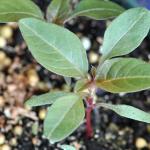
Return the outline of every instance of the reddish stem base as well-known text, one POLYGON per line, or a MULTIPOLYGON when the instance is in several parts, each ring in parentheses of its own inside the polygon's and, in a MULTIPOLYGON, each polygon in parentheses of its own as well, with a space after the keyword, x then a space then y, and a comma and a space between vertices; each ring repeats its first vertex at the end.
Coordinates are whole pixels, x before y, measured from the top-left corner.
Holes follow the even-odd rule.
POLYGON ((87 106, 86 111, 86 136, 87 138, 91 138, 93 135, 93 130, 91 122, 91 114, 94 107, 93 101, 93 97, 92 99, 91 97, 87 99, 86 102, 87 106))

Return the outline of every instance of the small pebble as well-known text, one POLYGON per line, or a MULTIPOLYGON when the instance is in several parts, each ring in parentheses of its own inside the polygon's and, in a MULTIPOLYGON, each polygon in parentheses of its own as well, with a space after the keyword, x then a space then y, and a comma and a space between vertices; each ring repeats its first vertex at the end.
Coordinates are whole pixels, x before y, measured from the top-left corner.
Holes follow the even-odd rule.
POLYGON ((126 95, 126 93, 122 92, 118 94, 120 95, 118 96, 122 97, 126 95))
POLYGON ((9 107, 5 107, 4 112, 4 114, 7 116, 5 117, 11 118, 12 115, 10 110, 9 107))
POLYGON ((137 138, 135 144, 138 149, 141 149, 147 147, 148 144, 146 140, 145 139, 140 137, 141 138, 137 138))
POLYGON ((71 141, 77 140, 76 139, 76 137, 74 136, 70 136, 67 138, 71 141))
POLYGON ((40 110, 38 115, 41 120, 44 120, 46 116, 47 111, 45 110, 47 109, 42 109, 40 110))
POLYGON ((91 48, 91 43, 90 39, 86 37, 82 37, 81 41, 85 49, 88 50, 91 48))
POLYGON ((11 27, 7 25, 8 26, 4 26, 1 28, 1 32, 0 32, 2 37, 7 38, 5 39, 10 39, 12 37, 13 33, 12 28, 11 27))
POLYGON ((5 67, 7 67, 11 65, 11 59, 7 57, 4 61, 5 62, 3 62, 5 67))
POLYGON ((16 135, 20 135, 18 136, 22 135, 23 131, 23 128, 20 126, 15 126, 14 131, 15 136, 16 135))
POLYGON ((2 134, 0 134, 0 145, 4 144, 5 142, 5 136, 2 134))
POLYGON ((11 150, 11 147, 8 145, 4 144, 1 148, 0 150, 11 150))
POLYGON ((0 37, 0 48, 4 48, 5 47, 7 43, 4 37, 0 37))
POLYGON ((100 138, 99 137, 99 134, 95 134, 94 137, 96 139, 100 138))
POLYGON ((33 139, 32 137, 32 141, 33 145, 40 145, 41 143, 41 142, 38 138, 34 137, 33 139))
POLYGON ((148 54, 148 58, 150 61, 150 54, 148 54))
POLYGON ((29 80, 29 84, 33 87, 35 87, 37 84, 39 80, 38 76, 34 75, 30 75, 29 80))
POLYGON ((0 62, 2 63, 5 58, 6 58, 6 54, 2 51, 0 51, 0 62))
POLYGON ((10 141, 10 145, 15 146, 17 146, 17 139, 16 138, 12 138, 10 141))
POLYGON ((11 65, 11 59, 8 57, 6 55, 3 51, 0 51, 0 69, 5 69, 3 68, 7 67, 11 65))
POLYGON ((98 54, 94 52, 90 52, 89 55, 89 57, 90 63, 94 64, 92 63, 97 63, 99 58, 99 55, 98 54))
POLYGON ((34 87, 38 84, 39 80, 39 77, 35 69, 30 69, 27 73, 28 78, 28 82, 30 86, 34 87))
POLYGON ((78 27, 79 27, 80 30, 83 30, 84 28, 84 26, 81 22, 78 27))
POLYGON ((18 23, 16 22, 9 22, 7 23, 8 25, 9 26, 13 29, 18 29, 18 23))
POLYGON ((96 40, 99 44, 102 44, 103 42, 103 38, 101 37, 97 37, 96 40))
POLYGON ((109 132, 110 133, 106 133, 105 135, 105 139, 108 140, 115 139, 116 137, 116 136, 109 132))

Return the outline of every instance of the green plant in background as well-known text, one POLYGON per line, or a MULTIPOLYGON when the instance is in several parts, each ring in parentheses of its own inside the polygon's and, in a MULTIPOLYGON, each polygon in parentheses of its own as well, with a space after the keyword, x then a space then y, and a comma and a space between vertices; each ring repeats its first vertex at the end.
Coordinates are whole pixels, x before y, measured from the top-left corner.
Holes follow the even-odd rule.
POLYGON ((71 0, 53 0, 48 7, 46 16, 47 22, 44 18, 42 13, 36 5, 29 0, 0 0, 0 22, 19 22, 19 27, 26 42, 32 54, 37 61, 38 62, 47 69, 66 78, 71 77, 76 79, 77 81, 74 88, 74 92, 51 92, 38 96, 34 96, 25 103, 30 106, 52 105, 49 106, 46 118, 44 122, 44 135, 53 143, 62 140, 72 133, 83 121, 86 113, 88 133, 87 131, 88 136, 91 136, 90 119, 91 111, 96 105, 110 109, 122 116, 136 120, 150 123, 150 114, 128 105, 116 105, 101 103, 96 104, 93 100, 93 96, 98 88, 114 93, 127 92, 134 92, 150 88, 150 64, 133 58, 126 58, 118 57, 129 53, 139 46, 142 41, 148 33, 150 28, 150 15, 149 11, 143 8, 138 8, 130 9, 124 12, 124 9, 114 3, 108 1, 94 0, 83 0, 77 4, 77 6, 72 10, 69 4, 71 0), (103 45, 100 49, 102 56, 97 70, 92 68, 89 72, 89 67, 86 52, 77 36, 68 30, 62 27, 62 25, 72 18, 79 16, 85 16, 97 20, 101 20, 118 16, 109 26, 105 32, 103 45), (84 105, 84 101, 86 105, 86 109, 84 105))

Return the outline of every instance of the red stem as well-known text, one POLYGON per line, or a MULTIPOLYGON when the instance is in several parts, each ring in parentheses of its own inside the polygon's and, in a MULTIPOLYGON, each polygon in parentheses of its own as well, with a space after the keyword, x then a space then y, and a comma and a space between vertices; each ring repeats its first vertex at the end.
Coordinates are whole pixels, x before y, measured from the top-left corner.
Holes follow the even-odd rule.
POLYGON ((91 114, 94 107, 93 100, 93 99, 94 98, 91 97, 87 98, 86 102, 87 106, 86 111, 86 136, 87 138, 91 138, 93 135, 93 130, 91 122, 91 114))

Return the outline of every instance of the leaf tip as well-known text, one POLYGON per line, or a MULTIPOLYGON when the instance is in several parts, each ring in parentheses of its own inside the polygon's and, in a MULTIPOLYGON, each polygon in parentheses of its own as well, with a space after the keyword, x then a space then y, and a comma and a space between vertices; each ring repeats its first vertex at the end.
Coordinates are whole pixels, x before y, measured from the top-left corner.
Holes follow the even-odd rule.
POLYGON ((29 99, 28 101, 27 99, 24 103, 25 106, 27 107, 31 107, 29 99))

